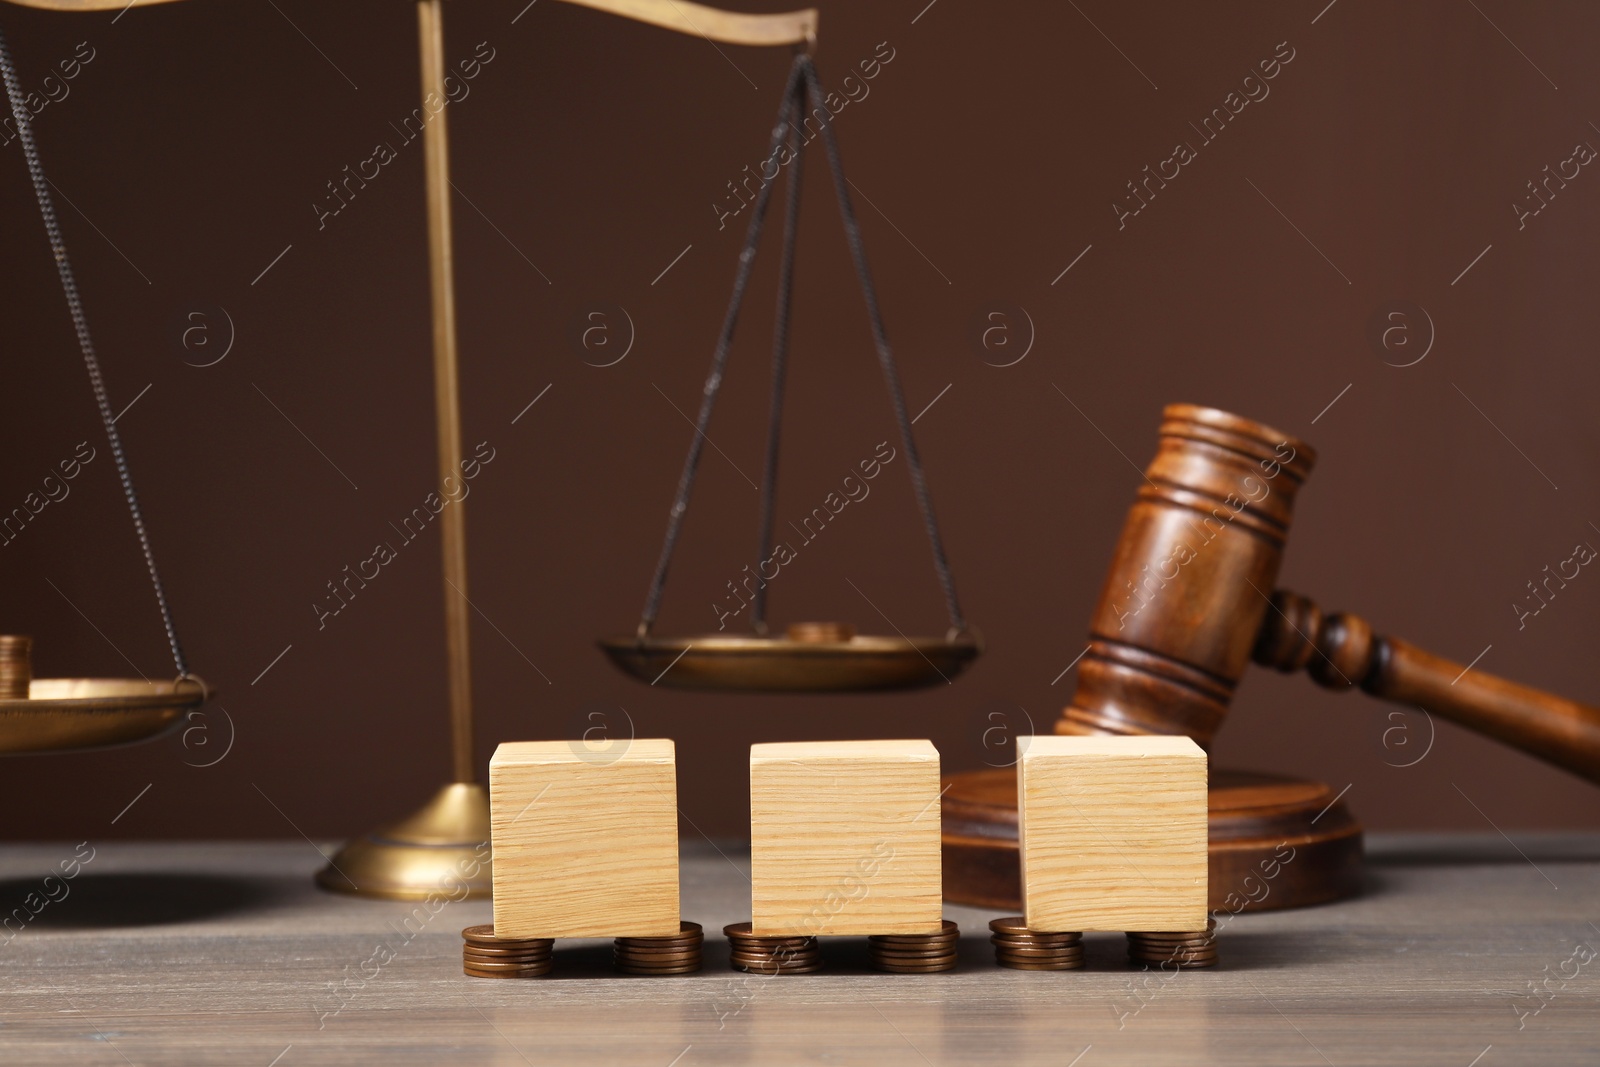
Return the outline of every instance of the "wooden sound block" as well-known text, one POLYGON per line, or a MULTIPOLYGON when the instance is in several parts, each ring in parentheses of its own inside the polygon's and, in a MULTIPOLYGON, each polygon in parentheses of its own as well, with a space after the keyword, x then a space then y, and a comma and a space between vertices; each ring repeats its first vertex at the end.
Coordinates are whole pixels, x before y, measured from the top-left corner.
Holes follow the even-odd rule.
POLYGON ((680 932, 678 825, 674 742, 666 739, 635 739, 613 751, 597 752, 576 741, 500 743, 490 762, 490 815, 493 855, 493 917, 496 938, 639 937, 672 936, 680 932))
MULTIPOLYGON (((1256 772, 1211 770, 1209 790, 1209 906, 1214 912, 1261 911, 1302 907, 1350 897, 1360 892, 1363 874, 1362 829, 1335 791, 1322 783, 1256 772)), ((1018 847, 1016 774, 1013 768, 998 768, 947 775, 943 800, 943 881, 946 898, 954 903, 1016 912, 1022 908, 1018 847)))
POLYGON ((1019 737, 1018 790, 1020 855, 1025 923, 1029 931, 1192 931, 1205 929, 1207 916, 1207 757, 1203 749, 1187 736, 1043 736, 1019 737))
POLYGON ((871 741, 759 744, 750 747, 752 936, 877 935, 939 933, 942 929, 940 852, 939 753, 928 740, 871 741))

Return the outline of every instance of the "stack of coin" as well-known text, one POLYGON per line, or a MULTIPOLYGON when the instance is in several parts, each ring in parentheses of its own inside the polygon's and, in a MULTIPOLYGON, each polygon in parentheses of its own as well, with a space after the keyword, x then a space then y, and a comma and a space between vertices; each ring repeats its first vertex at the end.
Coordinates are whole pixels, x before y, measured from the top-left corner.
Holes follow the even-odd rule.
POLYGON ((651 975, 675 975, 692 973, 701 970, 703 935, 700 924, 684 921, 680 925, 680 934, 662 937, 617 937, 614 943, 614 962, 617 969, 628 974, 651 975))
POLYGON ((940 932, 930 934, 908 935, 875 935, 869 937, 869 950, 873 967, 880 971, 895 973, 930 973, 952 970, 956 966, 959 929, 956 923, 944 919, 940 932))
POLYGON ((817 939, 813 936, 752 936, 750 922, 729 925, 723 930, 731 945, 731 963, 736 969, 764 975, 813 973, 821 969, 822 963, 817 939))
POLYGON ((552 969, 553 938, 497 938, 491 924, 467 927, 461 932, 464 940, 463 957, 464 972, 467 976, 483 978, 529 978, 545 975, 552 969))
POLYGON ((31 637, 22 635, 0 635, 0 699, 28 699, 31 677, 31 637))
POLYGON ((1132 963, 1180 969, 1197 969, 1213 967, 1218 961, 1215 937, 1215 919, 1208 921, 1206 930, 1191 932, 1131 932, 1127 933, 1129 958, 1132 963))
POLYGON ((1082 932, 1035 932, 1028 929, 1022 916, 991 920, 991 942, 995 945, 997 964, 1008 968, 1030 970, 1074 970, 1083 968, 1082 932))

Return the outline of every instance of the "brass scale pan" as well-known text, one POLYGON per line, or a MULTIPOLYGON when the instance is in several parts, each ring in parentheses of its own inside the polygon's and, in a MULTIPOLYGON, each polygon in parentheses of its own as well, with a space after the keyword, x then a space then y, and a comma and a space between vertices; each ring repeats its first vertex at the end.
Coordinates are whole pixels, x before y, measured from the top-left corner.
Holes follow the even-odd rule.
POLYGON ((39 753, 140 742, 155 737, 173 726, 204 703, 208 691, 198 679, 192 677, 170 682, 152 682, 136 679, 46 678, 31 680, 28 698, 0 699, 0 754, 39 753))
POLYGON ((950 681, 981 653, 981 641, 968 635, 943 638, 855 635, 846 627, 801 624, 780 637, 715 634, 680 637, 614 637, 600 640, 601 649, 619 669, 641 681, 668 687, 705 690, 787 692, 864 691, 919 688, 950 681))

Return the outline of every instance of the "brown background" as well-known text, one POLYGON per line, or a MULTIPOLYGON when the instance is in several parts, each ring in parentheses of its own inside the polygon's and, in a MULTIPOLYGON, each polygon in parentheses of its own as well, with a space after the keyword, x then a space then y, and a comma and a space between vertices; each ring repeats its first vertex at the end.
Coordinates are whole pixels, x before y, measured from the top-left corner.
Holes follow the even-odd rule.
MULTIPOLYGON (((837 120, 885 310, 914 412, 951 386, 916 426, 965 605, 990 651, 955 685, 905 695, 819 698, 706 695, 647 688, 613 673, 592 641, 633 627, 657 549, 692 413, 742 232, 718 229, 711 204, 762 151, 788 56, 681 37, 545 0, 511 24, 525 0, 465 0, 448 6, 448 54, 496 49, 451 119, 457 221, 466 436, 496 448, 469 505, 480 766, 498 740, 571 736, 594 710, 679 743, 683 811, 708 834, 739 834, 746 809, 745 747, 756 740, 929 735, 952 770, 1004 759, 1004 734, 1048 725, 1068 696, 1090 609, 1166 401, 1208 402, 1309 438, 1323 455, 1300 506, 1283 582, 1464 663, 1492 644, 1480 667, 1592 702, 1600 578, 1586 572, 1519 633, 1511 604, 1541 569, 1600 537, 1593 401, 1600 179, 1586 170, 1520 232, 1511 206, 1541 169, 1600 139, 1600 10, 1581 4, 1260 4, 834 4, 823 9, 820 73, 831 84, 886 40, 895 57, 837 120), (1110 204, 1284 40, 1295 60, 1121 232, 1110 204), (1364 337, 1368 320, 1398 299, 1425 307, 1438 341, 1417 366, 1387 367, 1364 337), (587 367, 574 338, 587 309, 625 307, 638 340, 616 367, 587 367), (1025 308, 1037 340, 1020 364, 978 345, 975 324, 996 308, 1025 308)), ((36 124, 92 320, 117 408, 152 386, 121 422, 190 659, 222 693, 210 732, 124 750, 10 760, 3 789, 11 837, 283 836, 351 834, 410 809, 448 774, 437 531, 426 534, 320 632, 311 604, 431 490, 433 434, 420 144, 410 146, 320 232, 311 204, 416 105, 416 32, 409 3, 196 3, 82 17, 0 9, 28 87, 86 39, 97 55, 36 124), (226 340, 218 307, 236 324, 228 358, 181 344, 190 311, 226 340)), ((15 145, 0 149, 0 268, 6 281, 3 509, 19 503, 83 439, 100 457, 1 554, 5 630, 35 633, 40 674, 169 674, 160 631, 15 145)), ((1441 722, 1427 758, 1428 721, 1294 679, 1252 673, 1215 751, 1218 762, 1313 775, 1336 784, 1372 828, 1600 825, 1600 791, 1441 722)), ((802 242, 780 523, 810 510, 892 428, 829 191, 813 165, 802 242)), ((910 632, 940 631, 944 618, 900 461, 773 585, 775 618, 841 618, 910 632)), ((774 257, 763 258, 712 440, 668 596, 663 632, 711 628, 710 603, 752 555, 756 494, 733 465, 759 478, 774 257)))

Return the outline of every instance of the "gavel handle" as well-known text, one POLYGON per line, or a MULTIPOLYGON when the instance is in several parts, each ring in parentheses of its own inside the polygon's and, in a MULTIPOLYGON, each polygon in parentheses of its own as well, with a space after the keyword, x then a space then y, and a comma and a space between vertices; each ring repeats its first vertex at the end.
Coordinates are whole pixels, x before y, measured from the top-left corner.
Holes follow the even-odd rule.
POLYGON ((1274 594, 1252 655, 1256 662, 1288 673, 1304 669, 1321 685, 1338 690, 1356 687, 1385 700, 1419 708, 1506 743, 1600 784, 1600 710, 1481 672, 1434 655, 1402 640, 1375 635, 1366 620, 1350 614, 1325 615, 1311 600, 1282 589, 1274 594))

